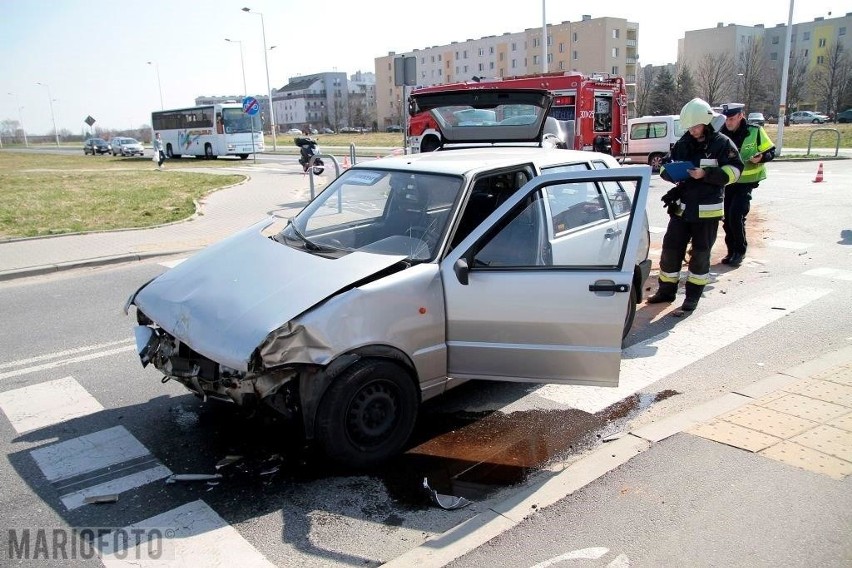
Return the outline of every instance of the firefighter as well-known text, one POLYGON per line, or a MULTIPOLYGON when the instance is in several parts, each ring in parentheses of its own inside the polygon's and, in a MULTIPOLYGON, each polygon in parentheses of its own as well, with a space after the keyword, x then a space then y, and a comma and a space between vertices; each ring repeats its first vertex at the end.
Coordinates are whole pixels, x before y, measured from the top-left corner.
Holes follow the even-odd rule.
POLYGON ((698 97, 683 105, 680 114, 680 124, 686 131, 675 144, 660 171, 661 179, 674 182, 672 175, 666 172, 666 165, 674 161, 690 162, 693 167, 687 170, 688 175, 662 197, 670 216, 663 242, 659 270, 659 284, 657 292, 648 299, 648 303, 669 303, 675 300, 680 273, 687 247, 691 243, 685 299, 681 309, 692 312, 697 306, 705 285, 709 282, 710 254, 717 235, 718 225, 723 215, 724 187, 737 181, 744 167, 737 148, 729 138, 715 131, 711 122, 716 115, 708 103, 698 97))
POLYGON ((725 242, 727 246, 727 255, 720 261, 733 267, 740 266, 746 253, 747 243, 745 227, 746 217, 749 212, 752 189, 756 188, 760 182, 766 178, 765 163, 775 158, 775 146, 765 131, 761 126, 748 124, 744 115, 744 105, 737 103, 722 104, 722 112, 725 116, 725 124, 719 131, 730 138, 738 148, 745 167, 739 179, 725 188, 723 228, 725 232, 725 242))

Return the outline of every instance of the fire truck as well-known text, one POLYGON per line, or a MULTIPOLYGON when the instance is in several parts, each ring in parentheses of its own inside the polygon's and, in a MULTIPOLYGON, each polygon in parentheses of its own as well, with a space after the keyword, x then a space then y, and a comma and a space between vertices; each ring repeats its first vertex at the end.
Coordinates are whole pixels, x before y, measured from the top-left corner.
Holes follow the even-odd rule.
MULTIPOLYGON (((437 85, 415 89, 411 94, 464 89, 515 88, 546 89, 553 93, 555 99, 549 113, 557 122, 557 135, 562 141, 561 148, 601 151, 620 158, 626 155, 628 111, 628 97, 623 78, 606 74, 583 75, 576 72, 551 73, 437 85)), ((408 126, 408 142, 411 153, 434 151, 440 148, 443 142, 438 124, 429 112, 411 113, 408 126)))

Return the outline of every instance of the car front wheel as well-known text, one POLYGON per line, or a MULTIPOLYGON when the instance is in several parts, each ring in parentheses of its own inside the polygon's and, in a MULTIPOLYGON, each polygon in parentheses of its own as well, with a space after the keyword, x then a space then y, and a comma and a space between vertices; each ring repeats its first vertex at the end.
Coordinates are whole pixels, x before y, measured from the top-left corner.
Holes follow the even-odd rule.
POLYGON ((409 373, 401 366, 391 361, 376 359, 364 359, 354 364, 335 379, 324 396, 318 410, 316 424, 316 438, 324 454, 338 464, 360 468, 376 465, 401 451, 407 442, 415 425, 419 402, 414 381, 409 373))

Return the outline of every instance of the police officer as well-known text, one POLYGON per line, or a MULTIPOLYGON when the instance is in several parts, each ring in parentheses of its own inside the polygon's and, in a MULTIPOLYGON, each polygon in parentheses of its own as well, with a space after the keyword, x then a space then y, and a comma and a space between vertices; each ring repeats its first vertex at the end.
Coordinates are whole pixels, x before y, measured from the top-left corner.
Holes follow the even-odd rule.
POLYGON ((747 243, 745 227, 746 217, 750 209, 751 192, 766 176, 764 163, 772 160, 775 156, 775 146, 761 126, 748 124, 744 115, 744 105, 737 103, 722 104, 722 112, 725 116, 725 124, 719 131, 730 138, 738 148, 745 167, 738 181, 725 188, 723 226, 725 233, 725 242, 727 246, 727 254, 720 262, 735 267, 741 264, 746 253, 747 243))
POLYGON ((705 286, 709 281, 710 258, 711 250, 716 238, 719 222, 723 215, 724 189, 726 185, 737 181, 744 167, 737 148, 729 138, 715 131, 711 123, 716 115, 706 101, 696 97, 684 105, 680 113, 680 126, 687 130, 674 145, 670 154, 660 171, 660 178, 670 182, 676 181, 666 170, 666 165, 674 161, 688 162, 693 166, 686 171, 688 175, 662 198, 669 211, 670 218, 663 242, 660 262, 658 291, 647 300, 649 304, 675 301, 681 268, 690 240, 692 245, 686 288, 686 297, 681 309, 689 312, 696 308, 705 286))

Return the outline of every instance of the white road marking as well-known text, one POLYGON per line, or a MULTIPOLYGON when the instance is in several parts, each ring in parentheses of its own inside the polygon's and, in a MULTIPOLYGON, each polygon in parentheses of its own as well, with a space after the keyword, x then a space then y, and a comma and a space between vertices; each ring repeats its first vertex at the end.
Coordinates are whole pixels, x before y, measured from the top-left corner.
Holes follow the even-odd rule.
POLYGON ((769 246, 776 248, 780 248, 796 250, 805 250, 812 246, 812 243, 797 242, 793 241, 781 240, 769 240, 765 242, 769 246))
POLYGON ((171 476, 173 471, 161 464, 152 468, 137 472, 133 474, 103 483, 62 496, 61 500, 69 511, 84 506, 86 497, 96 495, 119 494, 131 489, 171 476))
POLYGON ((30 453, 49 482, 58 481, 91 472, 129 460, 149 455, 149 450, 121 425, 110 428, 34 450, 30 453))
POLYGON ((43 364, 16 370, 0 373, 0 380, 32 373, 56 368, 72 364, 109 356, 116 354, 136 350, 135 340, 133 344, 122 347, 74 357, 58 360, 43 364))
POLYGON ((10 362, 0 363, 0 369, 19 367, 29 365, 51 359, 65 358, 80 353, 113 347, 115 346, 134 343, 134 339, 122 339, 122 340, 90 345, 72 349, 56 352, 25 359, 10 362))
POLYGON ((832 268, 817 268, 802 273, 807 276, 814 276, 847 281, 852 281, 852 271, 832 268))
POLYGON ((0 393, 0 407, 6 415, 15 430, 20 433, 48 426, 104 410, 103 406, 71 376, 65 378, 0 393))
POLYGON ((72 510, 84 506, 86 497, 91 495, 118 494, 168 476, 173 473, 155 459, 144 445, 122 426, 118 426, 33 450, 30 454, 48 481, 52 482, 61 495, 61 500, 68 510, 72 510), (120 477, 114 476, 129 471, 133 472, 120 477))
POLYGON ((169 261, 162 262, 158 263, 160 265, 169 268, 173 268, 178 265, 185 261, 188 258, 186 257, 182 258, 181 258, 169 261))
POLYGON ((576 550, 551 558, 540 563, 535 564, 530 568, 546 568, 554 564, 569 560, 588 559, 596 559, 600 558, 609 552, 609 549, 602 547, 591 547, 593 548, 588 548, 576 550))
POLYGON ((832 290, 816 288, 788 288, 775 293, 754 298, 707 313, 693 316, 679 322, 669 331, 629 347, 623 351, 619 387, 612 389, 586 386, 546 385, 536 390, 535 395, 591 413, 598 412, 655 382, 695 362, 830 293, 832 290), (708 330, 725 330, 719 333, 708 333, 708 330))
POLYGON ((145 542, 119 550, 114 549, 115 543, 107 539, 107 546, 101 551, 101 560, 106 568, 119 568, 132 567, 136 568, 157 567, 209 566, 274 567, 269 561, 211 508, 200 499, 125 528, 125 532, 132 535, 137 530, 149 530, 158 527, 168 538, 166 542, 161 543, 162 557, 154 557, 150 552, 152 548, 145 542))

